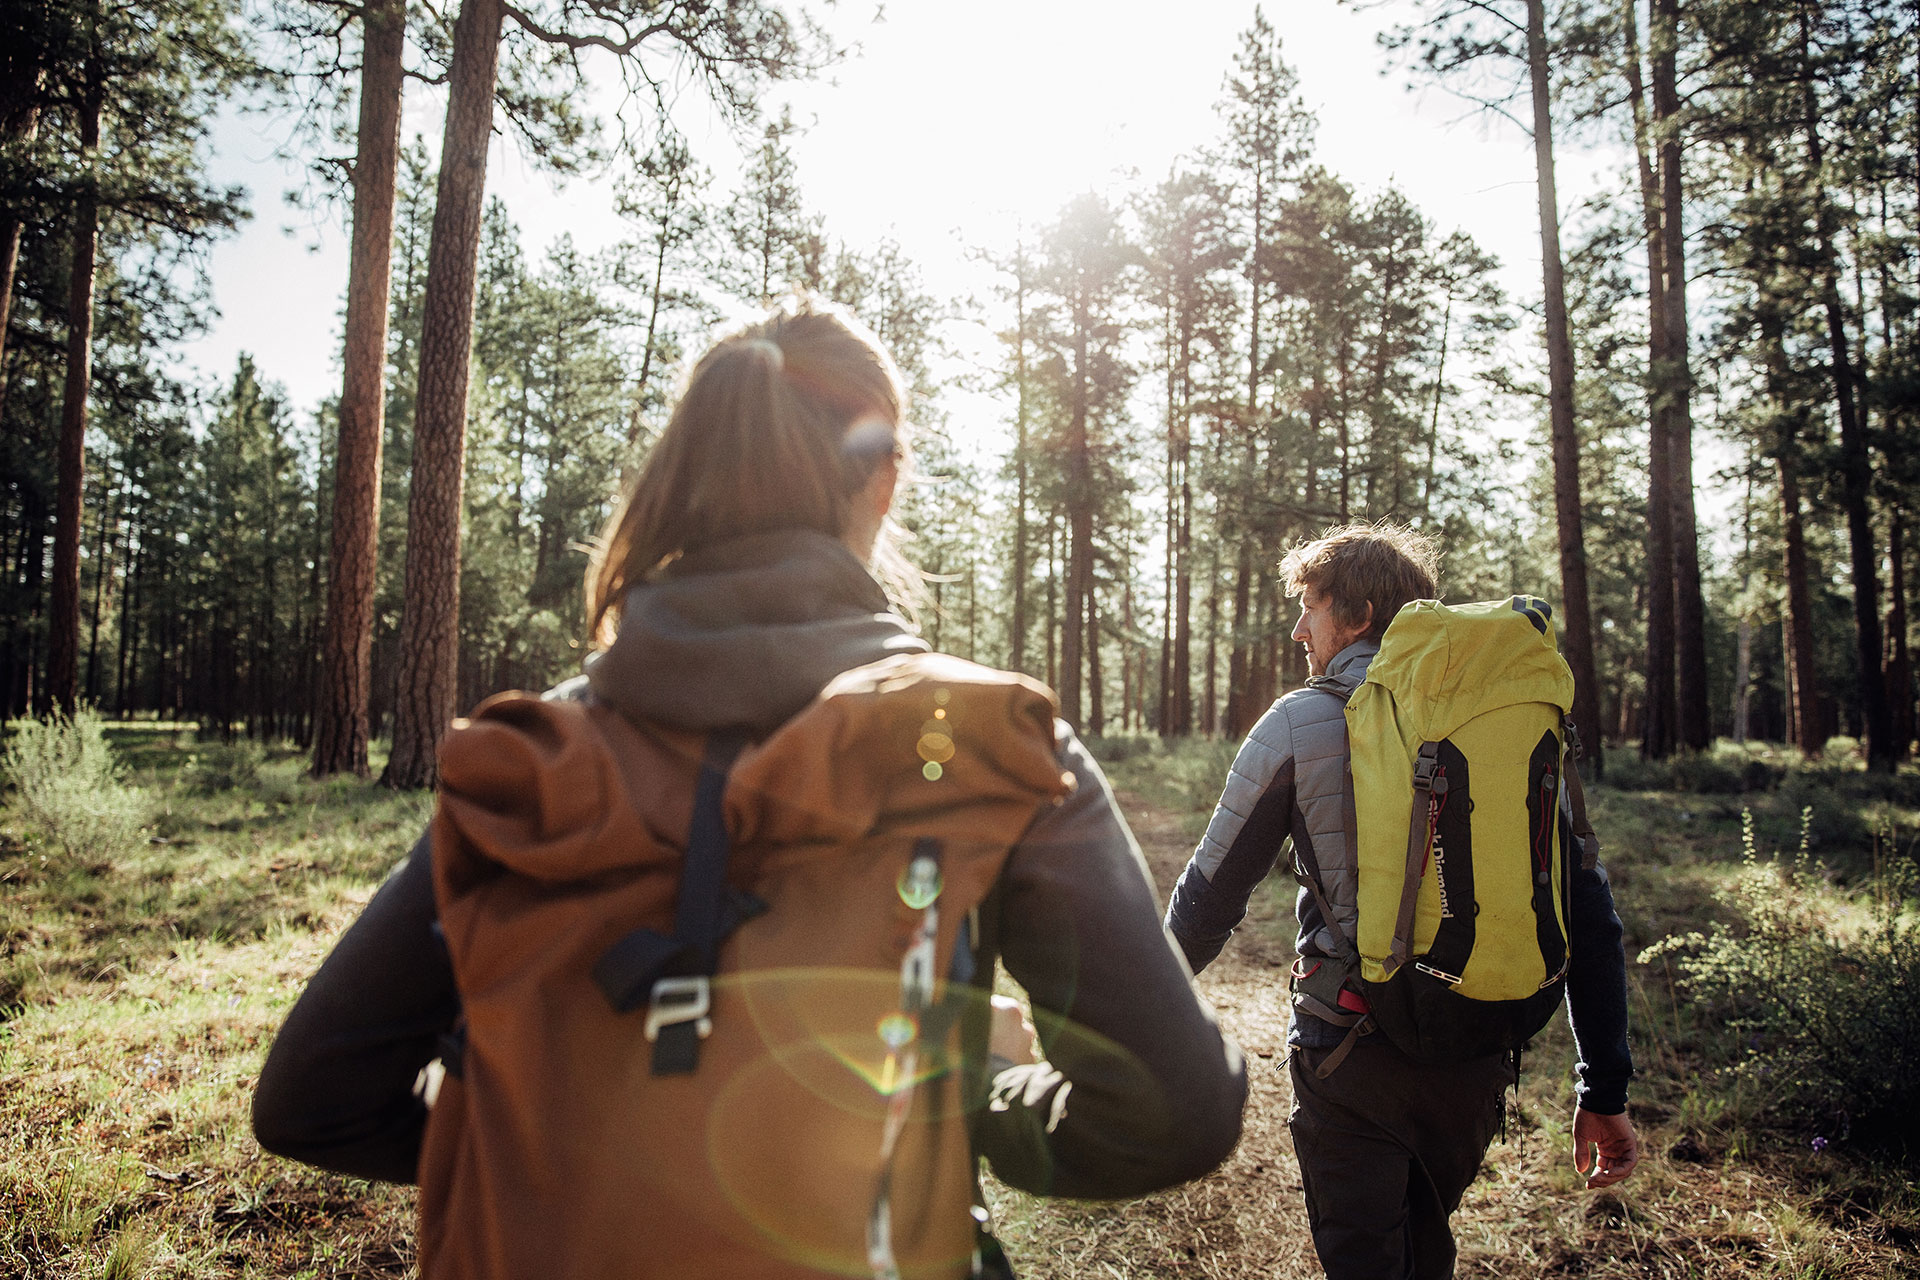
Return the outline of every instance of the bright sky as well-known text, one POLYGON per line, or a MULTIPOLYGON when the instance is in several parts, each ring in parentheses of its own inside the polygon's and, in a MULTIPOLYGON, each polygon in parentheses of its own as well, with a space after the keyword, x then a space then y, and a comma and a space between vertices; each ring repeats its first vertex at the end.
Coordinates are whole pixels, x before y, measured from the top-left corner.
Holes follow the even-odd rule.
MULTIPOLYGON (((984 296, 993 281, 967 250, 1010 248, 1019 227, 1045 224, 1071 196, 1090 188, 1116 197, 1165 175, 1173 160, 1217 141, 1223 80, 1254 9, 1250 0, 1188 0, 1173 7, 1098 0, 978 0, 964 7, 927 0, 843 0, 828 15, 838 35, 862 50, 819 82, 780 88, 807 133, 794 147, 805 198, 839 240, 863 248, 891 235, 922 268, 929 289, 945 297, 984 296)), ((1466 117, 1465 105, 1435 88, 1409 93, 1398 70, 1384 75, 1374 33, 1400 11, 1397 2, 1357 13, 1330 0, 1271 0, 1266 10, 1320 124, 1315 158, 1365 193, 1398 184, 1444 233, 1461 227, 1505 261, 1508 290, 1524 298, 1538 292, 1538 238, 1530 144, 1510 126, 1466 117)), ((216 133, 215 177, 250 187, 256 215, 243 231, 211 250, 214 294, 223 317, 209 335, 182 351, 185 366, 215 380, 230 376, 236 354, 247 350, 304 412, 338 391, 337 348, 347 257, 344 211, 320 222, 279 202, 297 175, 271 153, 284 130, 267 121, 224 119, 216 133)), ((535 260, 563 232, 591 251, 620 237, 606 181, 575 181, 560 191, 508 141, 496 138, 488 189, 508 202, 535 260)), ((704 161, 725 176, 740 164, 732 144, 696 121, 681 121, 704 161)), ((437 144, 442 104, 437 92, 414 87, 403 126, 437 144)), ((1563 207, 1586 182, 1563 175, 1563 207)))

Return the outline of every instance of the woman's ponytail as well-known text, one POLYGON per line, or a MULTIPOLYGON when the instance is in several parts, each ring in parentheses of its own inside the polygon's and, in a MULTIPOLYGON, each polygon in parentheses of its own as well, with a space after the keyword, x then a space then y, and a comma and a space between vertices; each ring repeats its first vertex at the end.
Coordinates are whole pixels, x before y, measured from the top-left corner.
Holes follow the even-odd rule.
MULTIPOLYGON (((803 299, 751 328, 719 343, 697 362, 667 425, 619 504, 589 564, 586 584, 588 633, 596 644, 608 644, 627 590, 679 556, 731 537, 785 528, 813 530, 837 537, 846 533, 852 499, 884 459, 904 457, 902 395, 897 371, 876 338, 838 307, 803 299)), ((913 576, 885 533, 874 560, 896 589, 913 576)))

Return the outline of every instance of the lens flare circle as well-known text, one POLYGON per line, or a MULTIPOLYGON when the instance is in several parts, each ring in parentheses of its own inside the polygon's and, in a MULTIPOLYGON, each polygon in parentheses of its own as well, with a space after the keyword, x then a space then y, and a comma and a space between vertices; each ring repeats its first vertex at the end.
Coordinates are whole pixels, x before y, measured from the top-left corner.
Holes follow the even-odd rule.
POLYGON ((914 863, 910 863, 901 873, 896 886, 900 898, 911 910, 922 911, 937 899, 943 887, 943 879, 936 866, 930 869, 924 868, 917 871, 914 863))

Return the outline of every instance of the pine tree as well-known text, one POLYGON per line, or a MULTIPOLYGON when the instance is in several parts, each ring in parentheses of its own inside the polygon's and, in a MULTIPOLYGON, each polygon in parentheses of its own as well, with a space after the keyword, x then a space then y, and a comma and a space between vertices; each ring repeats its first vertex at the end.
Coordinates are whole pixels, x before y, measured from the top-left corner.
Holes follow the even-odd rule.
POLYGON ((353 225, 337 446, 335 451, 325 644, 312 769, 315 777, 344 772, 368 776, 369 713, 384 420, 386 355, 396 180, 399 159, 406 7, 397 0, 379 0, 363 9, 358 149, 353 168, 353 225))

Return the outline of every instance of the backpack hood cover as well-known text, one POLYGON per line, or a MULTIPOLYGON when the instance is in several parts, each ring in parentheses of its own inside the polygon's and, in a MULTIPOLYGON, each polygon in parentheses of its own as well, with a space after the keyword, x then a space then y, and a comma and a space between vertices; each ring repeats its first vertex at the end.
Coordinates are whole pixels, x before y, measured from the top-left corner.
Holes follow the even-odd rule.
MULTIPOLYGON (((1022 828, 1040 801, 1066 794, 1071 782, 1054 753, 1053 702, 1045 688, 1024 677, 937 654, 904 654, 842 673, 827 684, 807 711, 743 753, 729 774, 724 807, 736 848, 735 876, 750 875, 754 852, 766 846, 848 842, 889 826, 916 827, 945 814, 961 795, 968 807, 1002 806, 1022 828)), ((691 814, 691 784, 704 744, 701 735, 640 728, 604 707, 504 693, 482 704, 470 719, 457 720, 442 749, 440 811, 480 857, 537 881, 571 882, 654 862, 678 867, 691 814), (665 755, 676 767, 636 769, 632 761, 665 755)))
POLYGON ((1540 702, 1571 710, 1575 684, 1569 667, 1556 648, 1547 616, 1519 606, 1530 597, 1515 597, 1511 600, 1449 607, 1436 601, 1416 601, 1404 607, 1392 621, 1393 645, 1384 647, 1367 670, 1366 684, 1381 687, 1396 698, 1398 726, 1411 741, 1439 741, 1452 735, 1462 724, 1486 712, 1515 703, 1540 702))

